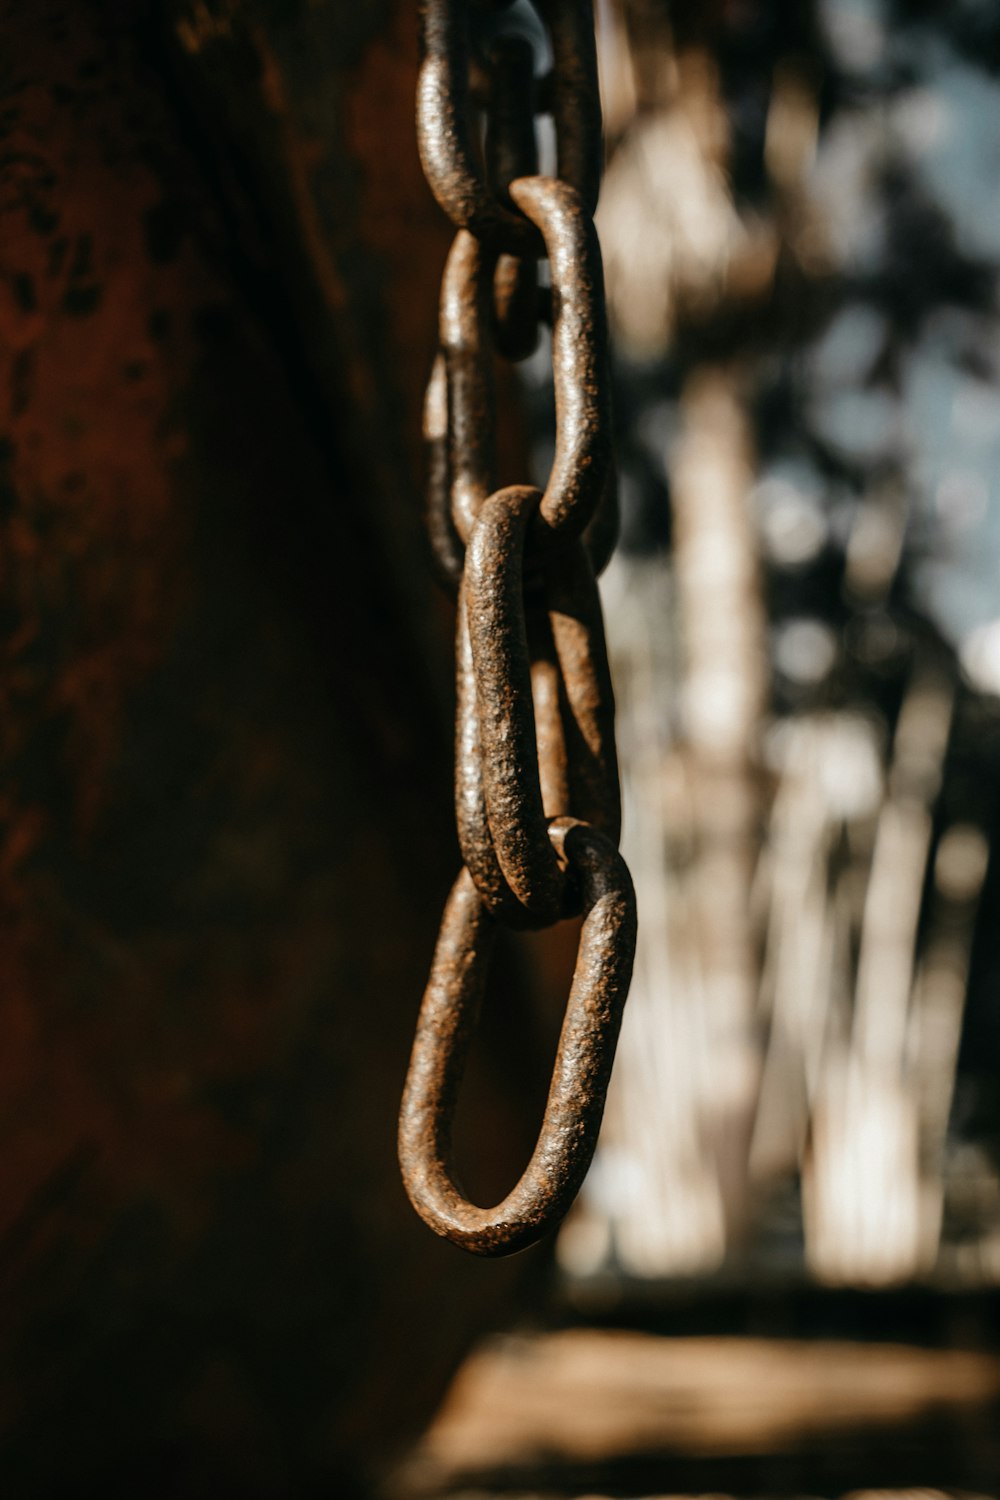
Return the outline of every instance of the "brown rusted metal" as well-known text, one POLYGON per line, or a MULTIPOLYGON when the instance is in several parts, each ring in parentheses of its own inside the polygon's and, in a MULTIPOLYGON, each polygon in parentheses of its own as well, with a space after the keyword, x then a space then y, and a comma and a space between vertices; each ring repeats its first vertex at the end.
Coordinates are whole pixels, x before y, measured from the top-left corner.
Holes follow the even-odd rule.
MULTIPOLYGON (((563 909, 562 883, 546 832, 545 816, 564 815, 571 807, 617 842, 620 822, 620 799, 613 727, 614 705, 596 585, 587 552, 578 542, 547 566, 541 586, 551 647, 550 666, 557 674, 561 735, 548 718, 545 750, 550 806, 544 809, 523 581, 523 552, 526 534, 541 497, 536 489, 516 486, 498 491, 484 503, 468 546, 463 589, 461 692, 458 765, 460 845, 470 869, 478 869, 483 839, 488 836, 502 878, 533 920, 554 920, 563 909), (475 729, 468 708, 470 688, 476 695, 475 729), (554 803, 557 778, 565 782, 565 793, 554 803), (567 770, 552 766, 553 756, 561 757, 567 770)), ((497 890, 495 876, 490 881, 490 909, 497 890)))
POLYGON ((475 1029, 488 972, 495 927, 467 870, 462 871, 449 898, 421 1010, 405 1088, 399 1126, 399 1151, 405 1187, 414 1207, 434 1232, 474 1253, 486 1256, 508 1255, 535 1243, 559 1221, 579 1189, 596 1145, 615 1046, 631 972, 636 930, 635 898, 627 868, 611 841, 584 823, 565 817, 550 825, 551 845, 580 889, 584 913, 576 965, 540 1134, 527 1168, 511 1192, 493 1208, 479 1208, 464 1197, 453 1179, 451 1128, 466 1058, 475 1029))
MULTIPOLYGON (((419 77, 417 100, 417 135, 423 169, 438 202, 458 228, 467 228, 485 243, 510 254, 539 253, 541 246, 536 229, 496 198, 482 171, 470 104, 471 8, 459 0, 422 0, 424 59, 419 77)), ((588 214, 596 205, 601 159, 601 120, 592 18, 587 15, 590 0, 546 0, 539 8, 547 23, 554 55, 562 65, 553 75, 552 111, 557 127, 559 177, 578 187, 588 214)))
POLYGON ((417 134, 422 165, 428 181, 440 205, 458 227, 470 230, 479 239, 515 253, 530 251, 538 240, 532 229, 495 199, 482 174, 472 128, 469 81, 471 47, 468 8, 457 0, 424 0, 422 11, 424 58, 419 77, 417 99, 417 134))
POLYGON ((425 170, 438 199, 460 226, 444 273, 439 318, 440 351, 425 398, 429 528, 439 571, 458 590, 455 809, 464 868, 449 900, 421 1013, 401 1114, 398 1148, 410 1200, 434 1231, 479 1254, 500 1255, 526 1247, 557 1223, 578 1188, 594 1149, 632 963, 636 915, 630 878, 616 850, 621 818, 613 698, 595 575, 613 550, 617 521, 601 255, 591 217, 600 171, 600 126, 590 0, 536 0, 552 44, 554 68, 545 90, 556 119, 560 177, 536 176, 534 56, 522 37, 503 35, 502 6, 427 0, 417 124, 425 170), (579 912, 585 911, 578 959, 541 1135, 526 1172, 501 1205, 484 1210, 465 1200, 452 1179, 450 1136, 455 1102, 486 979, 495 927, 538 928, 579 912), (494 357, 518 358, 534 346, 539 319, 551 322, 557 425, 556 455, 545 492, 519 484, 497 489, 494 357), (486 111, 485 174, 480 169, 472 99, 486 111), (535 259, 543 251, 549 256, 551 288, 539 289, 535 259))
POLYGON ((426 493, 425 520, 433 560, 441 583, 446 587, 456 587, 462 573, 464 554, 464 546, 456 531, 451 512, 451 482, 449 406, 446 363, 443 352, 438 352, 425 393, 423 412, 423 432, 426 467, 426 493))
POLYGON ((544 815, 548 819, 566 814, 571 804, 569 785, 566 737, 563 720, 563 694, 557 653, 547 612, 537 609, 525 612, 530 662, 531 690, 538 757, 538 774, 544 815))
POLYGON ((455 799, 457 831, 463 858, 486 908, 494 918, 515 929, 547 925, 548 913, 536 918, 525 908, 511 889, 500 867, 487 817, 483 776, 483 757, 480 737, 475 675, 463 581, 460 591, 456 627, 456 750, 455 799))
POLYGON ((439 334, 447 375, 447 398, 449 418, 449 456, 452 518, 459 537, 466 543, 482 503, 496 487, 494 351, 492 337, 492 280, 496 257, 469 232, 461 229, 452 244, 442 282, 439 334))
POLYGON ((602 613, 593 567, 586 548, 578 542, 554 559, 545 574, 545 597, 563 697, 562 715, 568 783, 568 807, 618 844, 621 818, 620 789, 614 731, 614 697, 606 649, 602 613))
MULTIPOLYGON (((521 929, 547 924, 552 910, 521 903, 498 860, 492 820, 496 821, 501 845, 519 847, 518 829, 527 820, 537 833, 548 819, 566 815, 570 807, 617 842, 620 824, 620 795, 614 734, 614 705, 598 595, 589 556, 578 542, 547 567, 543 579, 534 583, 530 605, 509 577, 504 589, 476 575, 474 558, 460 593, 457 623, 456 764, 456 819, 462 856, 491 915, 506 925, 521 929), (469 630, 469 593, 484 602, 479 617, 485 671, 478 673, 469 630), (491 751, 484 755, 476 684, 493 717, 491 751), (488 812, 486 781, 507 791, 488 812)), ((565 916, 572 911, 572 891, 562 886, 558 911, 565 916)), ((518 563, 498 548, 495 555, 504 569, 517 569, 518 563)), ((538 490, 526 490, 528 514, 538 502, 538 490)), ((512 494, 503 490, 486 505, 487 522, 494 501, 512 494)))
POLYGON ((597 205, 603 161, 602 119, 598 79, 593 0, 539 0, 538 8, 546 21, 553 53, 552 88, 542 95, 553 116, 558 144, 558 176, 578 189, 588 214, 592 215, 597 205))
MULTIPOLYGON (((603 570, 617 538, 617 486, 611 450, 611 421, 601 262, 595 231, 571 189, 553 179, 529 178, 512 184, 541 224, 552 251, 554 307, 552 351, 557 413, 556 455, 542 504, 543 541, 551 545, 550 531, 576 533, 585 528, 595 572, 603 570)), ((458 231, 449 254, 442 282, 439 333, 447 389, 437 388, 442 366, 436 363, 425 406, 425 437, 430 447, 428 514, 431 539, 439 569, 456 588, 461 575, 461 551, 482 504, 496 486, 494 345, 490 282, 497 259, 466 231, 458 231), (446 421, 449 439, 430 437, 430 426, 446 421)), ((508 258, 514 268, 526 263, 508 258)))
POLYGON ((593 516, 604 489, 611 462, 611 417, 607 375, 607 339, 601 255, 596 231, 577 191, 569 184, 553 178, 535 177, 512 181, 509 191, 517 206, 542 229, 550 264, 554 314, 552 354, 556 396, 557 430, 555 459, 540 507, 536 533, 554 531, 578 535, 593 516))
MULTIPOLYGON (((492 46, 490 58, 490 97, 485 138, 486 163, 490 184, 500 199, 512 208, 507 189, 513 179, 537 173, 538 159, 534 120, 533 48, 524 36, 501 36, 492 46)), ((494 278, 494 335, 496 348, 506 359, 519 360, 531 355, 538 343, 537 295, 538 291, 537 260, 532 256, 499 255, 494 278)))
MULTIPOLYGON (((424 1428, 471 1341, 524 1306, 524 1273, 451 1252, 416 1220, 399 1185, 393 1120, 443 898, 456 872, 437 604, 419 562, 419 390, 435 333, 437 280, 452 236, 421 178, 411 137, 417 54, 413 0, 361 5, 32 3, 0 5, 5 78, 0 206, 0 596, 3 624, 0 904, 0 1263, 0 1488, 6 1496, 336 1496, 374 1493, 361 1479, 424 1428)), ((517 1176, 535 1140, 522 1100, 541 1064, 529 1037, 507 1079, 495 1055, 471 1060, 469 1128, 491 1140, 490 1167, 517 1176)))
POLYGON ((556 920, 560 912, 562 879, 547 832, 540 787, 524 606, 523 557, 526 532, 541 498, 539 490, 517 485, 497 492, 484 503, 469 541, 466 556, 464 591, 476 693, 485 811, 496 854, 505 879, 529 913, 546 921, 556 920))

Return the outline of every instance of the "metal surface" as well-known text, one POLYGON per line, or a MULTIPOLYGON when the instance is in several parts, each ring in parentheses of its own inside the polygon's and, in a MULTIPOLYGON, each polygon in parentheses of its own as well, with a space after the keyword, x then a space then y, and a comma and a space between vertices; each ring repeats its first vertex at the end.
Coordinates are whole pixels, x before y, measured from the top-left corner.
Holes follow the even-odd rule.
MULTIPOLYGON (((425 0, 422 7, 424 55, 417 93, 417 132, 422 166, 437 200, 456 226, 469 229, 483 242, 513 255, 539 253, 538 231, 498 199, 482 171, 471 105, 470 73, 472 8, 456 0, 425 0)), ((602 147, 595 41, 589 0, 546 0, 539 6, 547 25, 556 65, 553 74, 551 108, 557 131, 559 177, 579 190, 588 213, 594 212, 599 187, 602 147)), ((540 102, 547 102, 548 91, 539 91, 540 102)))
POLYGON ((500 868, 510 888, 533 918, 554 922, 560 914, 562 878, 546 829, 539 777, 523 587, 523 555, 526 531, 542 497, 530 487, 509 487, 490 497, 482 507, 467 550, 463 601, 467 610, 481 762, 484 809, 500 868))
POLYGON ((442 281, 439 332, 447 379, 448 449, 450 475, 450 509, 460 540, 465 544, 483 502, 496 486, 494 345, 492 329, 492 285, 497 256, 466 230, 459 230, 451 247, 442 281))
POLYGON ((632 966, 636 927, 634 895, 628 871, 611 841, 589 826, 569 818, 554 820, 548 828, 552 847, 579 883, 585 912, 576 965, 540 1135, 525 1172, 510 1193, 492 1209, 470 1205, 453 1181, 451 1124, 468 1049, 473 1036, 487 976, 495 928, 467 869, 462 871, 449 898, 420 1015, 401 1113, 399 1143, 407 1190, 416 1209, 435 1232, 476 1253, 495 1257, 527 1248, 555 1225, 570 1206, 589 1165, 603 1107, 632 966))
MULTIPOLYGON (((490 185, 507 207, 512 207, 506 187, 513 179, 538 173, 538 157, 534 126, 535 84, 533 74, 533 50, 525 37, 500 37, 490 52, 490 106, 484 146, 490 185)), ((495 303, 495 338, 497 350, 510 361, 525 358, 533 352, 538 342, 538 286, 537 263, 532 256, 499 255, 494 281, 495 303)))
POLYGON ((559 667, 563 698, 563 723, 570 809, 618 843, 621 819, 621 801, 614 731, 614 698, 608 662, 600 600, 591 560, 586 549, 577 541, 547 566, 545 576, 545 605, 559 667))
POLYGON ((424 430, 429 462, 428 524, 439 573, 458 592, 455 805, 463 868, 449 900, 420 1017, 400 1115, 399 1150, 404 1182, 415 1208, 435 1232, 480 1255, 501 1255, 525 1248, 557 1224, 578 1189, 594 1152, 633 958, 636 916, 631 880, 619 855, 620 795, 614 739, 614 705, 595 575, 613 550, 617 521, 601 255, 592 219, 600 168, 600 124, 590 0, 537 0, 555 59, 549 86, 535 83, 532 51, 522 36, 505 36, 506 7, 430 0, 423 9, 425 54, 418 97, 418 128, 424 169, 439 201, 459 227, 444 271, 439 316, 440 349, 425 399, 424 430), (510 1194, 492 1209, 476 1207, 456 1187, 451 1165, 451 1124, 469 1043, 476 1026, 497 923, 523 929, 548 925, 583 911, 579 951, 541 1134, 527 1169, 510 1194), (555 458, 545 491, 518 484, 497 489, 494 359, 520 357, 535 345, 539 320, 551 322, 557 429, 555 458), (557 128, 559 177, 536 176, 533 108, 550 98, 557 128), (485 104, 485 176, 473 145, 483 134, 473 101, 485 104), (539 289, 536 260, 548 256, 551 288, 539 289))
MULTIPOLYGON (((577 191, 568 184, 555 179, 538 177, 518 179, 510 184, 511 197, 542 231, 549 260, 553 297, 553 360, 557 421, 556 455, 540 509, 540 530, 579 534, 593 517, 608 478, 611 461, 611 415, 607 371, 607 339, 603 292, 603 272, 596 229, 577 191)), ((539 534, 539 541, 547 544, 550 538, 539 534)))
MULTIPOLYGON (((532 329, 542 320, 551 323, 557 426, 555 459, 541 505, 536 546, 563 545, 551 533, 584 534, 596 573, 600 574, 614 548, 618 526, 617 481, 613 459, 607 340, 600 251, 594 227, 573 189, 551 178, 520 178, 507 185, 542 231, 549 255, 552 284, 543 300, 536 296, 532 329)), ((433 367, 425 401, 424 433, 428 454, 427 524, 439 574, 455 590, 461 580, 463 549, 485 498, 496 488, 495 412, 496 402, 495 355, 514 339, 526 350, 524 286, 537 293, 535 262, 528 257, 499 256, 466 230, 459 230, 448 256, 442 282, 439 316, 440 354, 433 367)))

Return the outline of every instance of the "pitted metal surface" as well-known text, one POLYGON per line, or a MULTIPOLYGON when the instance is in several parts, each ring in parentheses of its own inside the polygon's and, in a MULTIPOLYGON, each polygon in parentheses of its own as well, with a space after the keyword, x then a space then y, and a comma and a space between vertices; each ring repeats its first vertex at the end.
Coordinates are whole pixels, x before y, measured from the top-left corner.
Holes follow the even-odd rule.
MULTIPOLYGON (((476 7, 453 0, 424 0, 422 7, 424 58, 417 87, 417 138, 424 172, 437 200, 456 226, 469 229, 483 242, 513 255, 540 253, 538 230, 504 203, 490 185, 480 162, 470 80, 475 57, 473 32, 476 7)), ((538 8, 547 26, 555 62, 551 82, 551 111, 556 125, 558 177, 578 189, 589 215, 596 206, 602 162, 601 116, 597 76, 596 49, 590 0, 541 0, 538 8)))
POLYGON ((494 1208, 479 1208, 463 1198, 452 1177, 451 1126, 467 1051, 473 1036, 487 976, 495 927, 466 868, 461 872, 449 898, 421 1010, 401 1114, 399 1141, 407 1189, 416 1209, 435 1232, 476 1253, 491 1256, 515 1253, 543 1237, 568 1209, 589 1166, 601 1118, 634 955, 636 925, 634 893, 626 866, 611 841, 587 825, 567 818, 551 821, 548 834, 561 865, 580 890, 584 913, 576 965, 539 1139, 525 1171, 511 1192, 494 1208))
POLYGON ((494 1256, 521 1250, 555 1227, 580 1187, 596 1144, 634 954, 636 915, 631 879, 619 854, 620 794, 614 738, 614 702, 595 575, 613 551, 617 522, 602 264, 592 217, 600 177, 601 140, 591 0, 536 0, 555 61, 550 79, 536 80, 532 50, 523 35, 505 33, 505 5, 428 0, 423 7, 425 57, 418 92, 418 134, 424 170, 439 202, 459 227, 443 277, 439 322, 440 347, 425 400, 429 530, 439 573, 457 591, 456 818, 464 867, 449 898, 421 1012, 402 1104, 398 1143, 404 1183, 415 1209, 435 1232, 475 1253, 494 1256), (583 912, 578 955, 541 1133, 524 1174, 502 1203, 484 1209, 466 1200, 453 1178, 451 1121, 487 977, 496 925, 534 929, 583 912), (557 426, 555 457, 544 491, 525 485, 496 486, 495 359, 523 357, 536 346, 539 321, 551 323, 557 426), (538 176, 533 113, 549 107, 557 125, 558 177, 538 176), (550 287, 539 289, 537 260, 548 258, 550 287), (485 168, 475 144, 485 139, 485 168), (475 111, 485 108, 485 135, 475 111))

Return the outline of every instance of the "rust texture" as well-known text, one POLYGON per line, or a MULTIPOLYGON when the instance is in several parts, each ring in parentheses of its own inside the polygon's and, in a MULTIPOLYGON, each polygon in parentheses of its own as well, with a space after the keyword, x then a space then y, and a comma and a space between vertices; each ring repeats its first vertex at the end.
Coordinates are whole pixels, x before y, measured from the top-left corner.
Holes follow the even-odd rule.
POLYGON ((564 697, 563 717, 568 778, 568 804, 580 816, 606 834, 617 845, 620 836, 621 802, 614 731, 614 697, 605 641, 602 612, 592 563, 587 550, 577 542, 553 559, 545 571, 545 601, 564 697))
POLYGON ((420 1014, 401 1115, 399 1151, 406 1166, 407 1189, 418 1212, 436 1233, 477 1254, 496 1257, 521 1251, 546 1234, 568 1209, 588 1169, 602 1113, 634 955, 636 924, 634 895, 627 869, 613 844, 595 829, 568 817, 548 824, 552 848, 578 885, 584 912, 577 959, 540 1135, 527 1167, 511 1192, 492 1209, 471 1206, 453 1182, 451 1123, 467 1053, 475 1028, 490 958, 494 927, 467 869, 462 871, 449 898, 420 1014))
MULTIPOLYGON (((613 458, 607 339, 600 249, 593 223, 573 189, 559 180, 535 176, 507 183, 526 214, 542 228, 553 280, 545 318, 551 322, 557 427, 555 459, 535 525, 534 547, 563 547, 568 537, 583 532, 597 573, 607 564, 617 537, 617 481, 613 458)), ((457 231, 442 278, 439 321, 440 352, 432 370, 424 405, 424 434, 428 468, 427 509, 429 533, 439 575, 455 589, 461 579, 463 549, 483 503, 497 484, 495 352, 501 352, 498 335, 504 320, 515 316, 506 297, 531 259, 500 256, 468 230, 457 231)))
POLYGON ((495 415, 496 394, 493 362, 492 287, 496 256, 468 231, 460 230, 454 240, 441 281, 440 340, 447 378, 448 446, 450 480, 449 511, 460 540, 465 543, 482 503, 496 486, 495 415))
POLYGON ((502 875, 527 912, 542 925, 556 920, 561 910, 562 881, 554 851, 548 837, 542 804, 524 608, 523 555, 526 530, 541 498, 531 487, 509 487, 490 497, 481 508, 466 556, 464 588, 479 736, 478 751, 482 767, 483 808, 477 808, 477 820, 488 826, 502 875))
POLYGON ((534 88, 533 51, 522 35, 505 33, 507 7, 467 7, 454 0, 428 0, 423 9, 425 55, 418 94, 418 128, 424 172, 458 229, 445 271, 440 304, 440 347, 423 408, 429 466, 427 518, 439 572, 458 590, 455 812, 464 869, 452 890, 420 1016, 400 1116, 399 1151, 404 1183, 414 1207, 436 1233, 479 1255, 513 1254, 554 1228, 578 1189, 595 1147, 633 958, 636 910, 630 879, 619 855, 620 793, 614 738, 614 704, 595 574, 613 549, 617 518, 601 257, 592 215, 599 180, 600 133, 591 6, 572 0, 539 0, 538 15, 548 28, 555 68, 546 88, 534 88), (456 1101, 488 974, 496 928, 546 928, 584 911, 578 956, 542 1129, 528 1167, 513 1190, 492 1209, 477 1207, 456 1186, 451 1140, 456 1101), (551 322, 557 420, 556 453, 546 489, 498 484, 495 444, 495 355, 517 358, 534 346, 539 318, 551 322), (550 100, 556 123, 560 177, 537 176, 532 108, 550 100), (472 99, 485 105, 486 177, 472 146, 481 134, 472 99), (551 286, 539 296, 536 260, 545 252, 551 286))
MULTIPOLYGON (((481 165, 471 111, 470 66, 473 56, 472 20, 475 8, 444 0, 425 0, 422 7, 424 51, 417 96, 417 133, 422 165, 435 196, 456 227, 467 228, 491 247, 515 255, 540 252, 538 230, 504 203, 491 186, 481 165)), ((552 78, 552 113, 556 125, 558 177, 578 190, 589 215, 596 207, 602 160, 601 116, 591 0, 542 0, 538 7, 547 24, 556 66, 552 78)))
MULTIPOLYGON (((535 82, 533 68, 534 52, 525 37, 499 37, 490 54, 490 100, 485 147, 490 184, 494 192, 511 206, 507 187, 513 179, 538 173, 538 157, 534 121, 535 82)), ((515 361, 531 355, 538 343, 538 285, 537 262, 532 256, 519 257, 502 254, 498 257, 494 283, 495 337, 497 350, 506 358, 515 361)))
POLYGON ((451 465, 450 456, 448 378, 445 353, 440 351, 434 361, 424 397, 422 424, 426 470, 425 521, 431 552, 431 560, 439 582, 446 590, 457 588, 463 569, 464 546, 457 532, 451 513, 451 465))
POLYGON ((609 482, 612 443, 602 265, 596 230, 575 188, 558 180, 535 177, 511 182, 510 191, 519 208, 541 228, 549 261, 553 294, 553 350, 557 423, 556 451, 553 468, 539 508, 538 541, 548 544, 547 530, 578 535, 592 518, 609 482))
MULTIPOLYGON (((447 635, 421 568, 418 410, 448 229, 422 182, 411 121, 419 58, 413 5, 281 7, 254 0, 148 6, 43 0, 3 7, 0 41, 5 66, 0 173, 0 626, 3 758, 0 764, 0 1287, 0 1469, 9 1495, 108 1494, 250 1496, 354 1492, 356 1474, 420 1428, 470 1341, 512 1306, 516 1275, 450 1257, 415 1221, 398 1182, 393 1123, 434 923, 455 870, 448 767, 447 635)), ((498 1051, 470 1059, 469 1107, 496 1174, 518 1170, 534 1136, 520 1113, 530 1042, 507 1077, 498 1051)))

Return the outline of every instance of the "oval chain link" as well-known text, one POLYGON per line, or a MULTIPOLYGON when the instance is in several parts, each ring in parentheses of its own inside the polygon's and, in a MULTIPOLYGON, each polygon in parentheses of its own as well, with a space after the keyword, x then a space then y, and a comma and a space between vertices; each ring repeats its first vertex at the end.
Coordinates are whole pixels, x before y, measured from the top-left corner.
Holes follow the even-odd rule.
MULTIPOLYGON (((505 205, 491 189, 481 165, 473 123, 469 81, 473 8, 462 0, 422 0, 424 56, 417 91, 417 137, 424 173, 439 203, 457 227, 468 229, 481 241, 509 254, 538 254, 541 248, 537 230, 505 205)), ((601 114, 591 0, 537 0, 537 9, 547 24, 553 52, 552 112, 557 136, 558 176, 578 189, 590 215, 596 208, 602 160, 601 114)))
MULTIPOLYGON (((525 37, 503 35, 494 42, 489 56, 490 104, 485 137, 485 152, 490 185, 502 202, 511 207, 507 185, 514 179, 537 174, 538 157, 534 123, 535 83, 533 73, 534 51, 525 37)), ((496 350, 505 358, 516 362, 533 353, 538 341, 538 285, 537 262, 534 257, 499 254, 494 277, 494 333, 496 350)))
POLYGON ((436 1233, 477 1254, 496 1257, 525 1249, 554 1227, 574 1199, 589 1166, 600 1123, 633 960, 636 928, 634 893, 626 865, 610 840, 590 826, 568 818, 555 820, 548 831, 552 845, 571 870, 581 891, 584 913, 577 958, 541 1130, 527 1168, 511 1192, 492 1209, 471 1205, 454 1182, 451 1133, 455 1106, 486 983, 496 928, 467 869, 462 870, 448 900, 419 1018, 400 1114, 399 1151, 406 1190, 417 1212, 436 1233))

